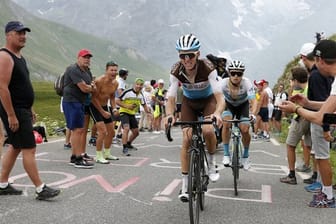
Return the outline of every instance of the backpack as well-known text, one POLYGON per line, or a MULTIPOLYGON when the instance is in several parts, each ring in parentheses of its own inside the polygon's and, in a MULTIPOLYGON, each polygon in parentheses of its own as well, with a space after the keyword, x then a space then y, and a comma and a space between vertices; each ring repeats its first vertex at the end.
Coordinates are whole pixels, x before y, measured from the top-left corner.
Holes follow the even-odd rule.
POLYGON ((54 83, 54 88, 55 90, 57 95, 62 96, 63 96, 64 82, 64 73, 63 73, 59 75, 56 79, 54 83))

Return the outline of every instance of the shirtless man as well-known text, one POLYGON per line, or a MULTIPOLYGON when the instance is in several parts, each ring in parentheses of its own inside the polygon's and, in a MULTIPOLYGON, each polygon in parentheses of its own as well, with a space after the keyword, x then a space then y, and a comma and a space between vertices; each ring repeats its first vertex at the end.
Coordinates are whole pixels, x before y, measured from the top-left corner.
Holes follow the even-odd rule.
POLYGON ((261 128, 263 132, 263 137, 265 140, 269 140, 270 139, 269 132, 269 117, 268 115, 269 111, 268 109, 269 97, 267 93, 264 88, 264 86, 266 82, 265 80, 262 80, 258 82, 254 81, 254 83, 257 87, 258 89, 261 88, 262 88, 261 92, 260 93, 260 99, 258 102, 257 109, 259 117, 260 116, 262 124, 261 123, 261 128))
POLYGON ((111 61, 106 64, 106 69, 105 74, 96 79, 96 91, 92 95, 92 101, 90 107, 90 114, 95 123, 97 128, 98 136, 96 142, 96 163, 107 164, 110 162, 107 160, 118 160, 119 158, 111 155, 111 149, 110 149, 114 135, 114 124, 110 115, 119 116, 118 110, 116 108, 115 97, 115 93, 118 87, 118 82, 116 79, 118 72, 118 66, 115 62, 111 61), (111 107, 108 106, 108 102, 110 102, 111 107), (102 150, 104 144, 104 152, 102 150))

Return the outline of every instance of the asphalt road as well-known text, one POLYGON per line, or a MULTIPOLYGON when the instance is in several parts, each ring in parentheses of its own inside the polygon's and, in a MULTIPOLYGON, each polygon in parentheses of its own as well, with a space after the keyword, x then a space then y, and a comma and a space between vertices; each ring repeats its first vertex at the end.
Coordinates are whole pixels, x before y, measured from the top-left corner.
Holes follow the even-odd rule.
MULTIPOLYGON (((88 170, 75 168, 69 165, 70 152, 63 149, 63 139, 53 140, 38 146, 37 159, 40 172, 42 179, 49 185, 61 188, 62 192, 58 197, 50 201, 39 201, 35 200, 34 188, 25 173, 22 166, 22 161, 19 157, 12 174, 15 186, 25 191, 22 196, 0 196, 0 223, 24 223, 37 224, 66 223, 77 224, 108 223, 119 224, 123 223, 136 224, 189 224, 188 204, 180 202, 177 197, 180 187, 179 154, 181 138, 181 132, 179 128, 173 128, 173 142, 168 142, 163 134, 156 135, 148 132, 142 132, 134 144, 139 150, 132 153, 131 157, 122 157, 121 146, 113 145, 112 150, 115 156, 120 156, 120 161, 114 161, 108 165, 97 164, 93 169, 88 170)), ((218 182, 210 184, 207 194, 205 211, 201 212, 201 223, 233 223, 237 224, 254 223, 276 224, 285 223, 334 223, 336 218, 335 210, 310 208, 306 205, 312 198, 312 194, 304 191, 302 179, 310 174, 298 173, 298 185, 287 185, 279 182, 279 178, 287 174, 287 164, 284 146, 271 139, 271 142, 257 141, 251 143, 250 157, 252 161, 252 168, 248 171, 241 171, 238 196, 234 196, 232 171, 219 165, 221 177, 218 182)), ((223 151, 217 151, 217 162, 221 161, 223 151)), ((94 155, 94 148, 88 146, 88 153, 94 155)))

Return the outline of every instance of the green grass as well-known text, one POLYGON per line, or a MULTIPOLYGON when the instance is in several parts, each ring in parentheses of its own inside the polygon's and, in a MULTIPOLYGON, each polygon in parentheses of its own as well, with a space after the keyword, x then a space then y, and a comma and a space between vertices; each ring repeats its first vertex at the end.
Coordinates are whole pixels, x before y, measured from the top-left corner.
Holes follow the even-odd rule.
POLYGON ((34 109, 38 116, 37 122, 43 122, 46 124, 49 134, 53 135, 53 129, 57 127, 63 127, 65 123, 63 113, 60 112, 60 97, 56 93, 53 87, 53 83, 47 82, 33 82, 33 85, 35 93, 34 109))

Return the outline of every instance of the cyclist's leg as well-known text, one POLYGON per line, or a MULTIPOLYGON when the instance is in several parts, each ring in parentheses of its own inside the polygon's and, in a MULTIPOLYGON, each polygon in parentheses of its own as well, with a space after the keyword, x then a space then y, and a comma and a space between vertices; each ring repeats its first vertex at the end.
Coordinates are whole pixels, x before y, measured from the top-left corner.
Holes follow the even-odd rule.
POLYGON ((240 106, 240 112, 239 116, 242 121, 239 125, 241 131, 242 137, 243 148, 242 163, 243 166, 246 170, 250 168, 249 152, 249 149, 251 138, 249 131, 250 127, 249 114, 249 104, 247 100, 246 102, 241 105, 240 106))
MULTIPOLYGON (((212 182, 217 181, 219 178, 219 174, 216 169, 216 162, 214 154, 215 154, 217 145, 217 139, 214 130, 213 125, 203 125, 202 131, 206 144, 209 155, 208 159, 209 163, 209 177, 212 182)), ((214 97, 215 96, 212 96, 203 101, 199 102, 203 104, 203 113, 204 117, 206 117, 210 115, 215 111, 216 107, 216 101, 214 97)))
MULTIPOLYGON (((182 128, 183 136, 182 145, 180 153, 181 166, 182 180, 182 188, 179 197, 181 201, 186 202, 188 201, 188 183, 189 161, 189 155, 188 151, 190 147, 191 142, 192 130, 190 127, 186 126, 182 128)), ((192 108, 190 105, 190 101, 187 98, 183 97, 182 102, 181 114, 181 118, 179 118, 183 121, 192 121, 197 120, 197 117, 192 108)))
MULTIPOLYGON (((225 165, 223 166, 227 166, 229 165, 231 161, 230 156, 229 144, 230 140, 230 129, 232 125, 231 123, 227 122, 223 122, 222 134, 223 150, 224 153, 222 163, 225 165)), ((229 110, 227 110, 222 113, 223 120, 228 120, 232 119, 232 114, 229 110)))

